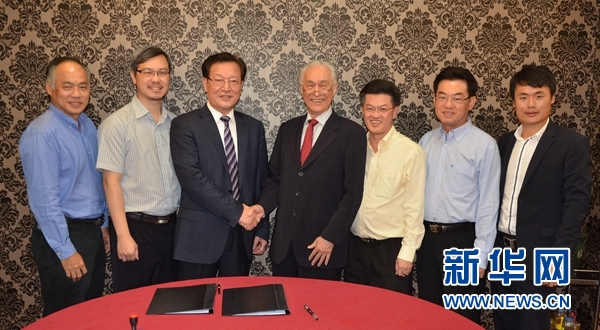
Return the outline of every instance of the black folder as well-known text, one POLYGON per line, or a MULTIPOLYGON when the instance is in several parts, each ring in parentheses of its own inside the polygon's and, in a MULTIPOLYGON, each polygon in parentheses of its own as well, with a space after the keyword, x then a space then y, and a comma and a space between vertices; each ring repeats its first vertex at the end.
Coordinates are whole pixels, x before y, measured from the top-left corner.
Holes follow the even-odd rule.
POLYGON ((286 300, 282 283, 256 286, 227 289, 223 289, 223 297, 222 316, 241 316, 264 315, 281 315, 290 314, 286 300))
POLYGON ((215 295, 216 283, 172 288, 157 288, 146 314, 212 314, 215 295))

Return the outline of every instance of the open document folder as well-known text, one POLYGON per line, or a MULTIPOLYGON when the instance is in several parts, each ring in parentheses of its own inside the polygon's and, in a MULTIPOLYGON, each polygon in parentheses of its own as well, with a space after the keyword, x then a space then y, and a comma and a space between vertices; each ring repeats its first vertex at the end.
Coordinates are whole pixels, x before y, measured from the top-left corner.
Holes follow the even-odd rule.
POLYGON ((282 284, 270 284, 257 286, 226 289, 223 290, 223 297, 222 316, 243 316, 266 315, 279 315, 290 314, 287 304, 282 284))
POLYGON ((146 314, 212 314, 215 295, 216 283, 172 288, 157 288, 146 314))

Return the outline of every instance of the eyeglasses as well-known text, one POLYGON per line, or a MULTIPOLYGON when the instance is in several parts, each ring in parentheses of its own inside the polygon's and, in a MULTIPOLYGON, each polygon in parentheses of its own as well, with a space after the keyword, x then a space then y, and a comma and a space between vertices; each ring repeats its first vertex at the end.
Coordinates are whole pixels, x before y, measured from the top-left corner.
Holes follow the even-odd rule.
POLYGON ((327 92, 331 91, 336 84, 332 84, 332 85, 328 87, 328 84, 312 84, 307 84, 302 86, 304 92, 312 93, 313 92, 319 91, 323 93, 327 93, 327 92))
POLYGON ((381 107, 383 108, 365 107, 364 110, 364 112, 369 113, 373 113, 378 112, 382 115, 384 115, 393 109, 394 108, 381 107))
POLYGON ((149 69, 144 69, 140 70, 135 70, 140 73, 144 76, 148 78, 150 78, 154 77, 155 73, 159 78, 165 78, 169 76, 170 75, 170 71, 166 70, 162 70, 156 71, 149 69))
POLYGON ((218 87, 222 87, 224 86, 226 82, 228 82, 230 87, 235 88, 239 86, 240 86, 241 82, 236 78, 232 78, 228 79, 220 78, 211 79, 210 77, 206 77, 207 79, 211 81, 218 87))
POLYGON ((448 96, 444 95, 437 95, 436 98, 437 102, 444 104, 449 100, 450 100, 452 104, 459 105, 463 103, 465 101, 470 99, 472 97, 470 96, 465 98, 461 98, 456 96, 452 97, 449 98, 448 96))

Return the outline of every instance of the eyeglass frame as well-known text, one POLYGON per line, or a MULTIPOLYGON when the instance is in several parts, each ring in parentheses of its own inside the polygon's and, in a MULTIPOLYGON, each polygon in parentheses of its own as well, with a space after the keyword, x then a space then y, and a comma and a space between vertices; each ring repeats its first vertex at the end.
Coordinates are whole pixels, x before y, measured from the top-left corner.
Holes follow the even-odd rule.
POLYGON ((302 90, 305 92, 312 93, 318 91, 321 93, 328 93, 338 84, 334 83, 328 88, 324 87, 319 84, 314 84, 312 87, 308 88, 305 87, 304 83, 301 83, 302 90))
POLYGON ((216 86, 220 88, 224 86, 225 86, 226 81, 230 85, 228 86, 236 88, 242 85, 243 80, 237 80, 237 78, 228 78, 230 79, 219 78, 213 79, 209 77, 204 77, 208 80, 213 82, 216 86))
POLYGON ((444 104, 446 104, 450 99, 451 104, 458 105, 463 104, 464 101, 468 100, 474 96, 467 96, 466 98, 454 97, 448 97, 447 95, 443 94, 439 94, 435 96, 436 101, 440 102, 444 104))
POLYGON ((390 111, 394 111, 396 108, 397 107, 393 106, 390 108, 369 108, 365 106, 362 107, 362 108, 365 113, 379 113, 383 115, 387 114, 390 111))
POLYGON ((149 69, 146 68, 141 70, 137 69, 136 68, 136 72, 137 72, 148 78, 152 78, 156 75, 160 78, 166 78, 170 76, 171 72, 170 70, 160 70, 156 71, 149 69))

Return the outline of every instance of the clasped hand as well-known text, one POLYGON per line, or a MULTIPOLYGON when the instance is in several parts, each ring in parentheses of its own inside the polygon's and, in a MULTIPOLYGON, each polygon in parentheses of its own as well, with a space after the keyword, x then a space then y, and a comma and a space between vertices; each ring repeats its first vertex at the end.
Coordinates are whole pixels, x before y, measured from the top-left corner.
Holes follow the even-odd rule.
POLYGON ((244 228, 245 230, 250 231, 254 229, 262 219, 264 216, 264 210, 261 206, 257 204, 252 206, 250 206, 243 204, 244 209, 240 218, 238 224, 244 228))

